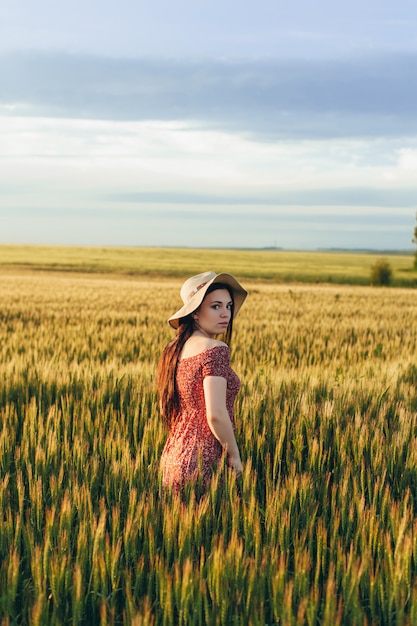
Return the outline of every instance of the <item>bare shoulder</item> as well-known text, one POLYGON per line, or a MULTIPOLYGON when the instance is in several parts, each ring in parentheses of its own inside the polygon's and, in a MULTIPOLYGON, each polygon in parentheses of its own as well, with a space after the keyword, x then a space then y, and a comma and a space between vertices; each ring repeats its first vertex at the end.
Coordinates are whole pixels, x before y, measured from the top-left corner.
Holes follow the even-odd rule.
POLYGON ((228 348, 228 345, 223 341, 206 337, 191 337, 186 343, 184 347, 180 358, 183 359, 190 358, 202 353, 215 347, 223 346, 228 348))
POLYGON ((206 349, 209 349, 213 347, 218 347, 223 346, 227 348, 228 348, 228 345, 224 342, 220 340, 214 339, 208 339, 207 342, 208 344, 206 349))

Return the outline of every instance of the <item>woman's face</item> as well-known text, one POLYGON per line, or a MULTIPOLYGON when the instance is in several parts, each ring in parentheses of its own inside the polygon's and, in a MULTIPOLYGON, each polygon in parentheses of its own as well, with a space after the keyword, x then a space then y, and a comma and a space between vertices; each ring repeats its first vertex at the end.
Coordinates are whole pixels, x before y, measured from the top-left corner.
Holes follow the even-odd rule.
POLYGON ((193 316, 196 323, 197 328, 201 330, 209 336, 213 338, 218 335, 225 333, 231 318, 233 302, 228 289, 218 289, 205 296, 203 302, 193 316))

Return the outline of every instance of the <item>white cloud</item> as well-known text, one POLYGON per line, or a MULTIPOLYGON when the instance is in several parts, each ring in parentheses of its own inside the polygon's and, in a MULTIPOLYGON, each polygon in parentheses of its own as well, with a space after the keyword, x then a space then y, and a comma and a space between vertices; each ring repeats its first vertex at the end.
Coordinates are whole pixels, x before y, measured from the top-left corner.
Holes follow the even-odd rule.
POLYGON ((417 148, 413 149, 409 148, 399 149, 399 157, 398 166, 400 170, 404 170, 408 172, 413 172, 415 177, 417 173, 417 148))
POLYGON ((304 244, 310 235, 310 247, 321 247, 320 232, 362 233, 361 238, 372 232, 381 234, 371 241, 377 247, 381 237, 396 236, 392 247, 408 247, 414 210, 410 210, 410 199, 417 190, 414 164, 417 150, 409 146, 401 147, 393 140, 374 140, 280 141, 266 143, 231 133, 198 128, 184 122, 118 122, 114 121, 15 117, 0 117, 0 180, 2 191, 0 202, 0 242, 26 236, 44 242, 77 243, 76 233, 81 231, 79 242, 104 244, 137 244, 186 245, 185 230, 193 229, 196 245, 209 245, 216 225, 225 230, 221 245, 270 245, 270 234, 277 230, 293 234, 278 245, 297 246, 297 235, 304 244), (95 219, 97 229, 89 228, 95 219))
POLYGON ((67 181, 71 188, 85 188, 84 171, 91 179, 91 191, 99 184, 102 189, 137 190, 174 190, 224 193, 257 194, 262 198, 274 192, 295 189, 313 189, 357 187, 406 188, 416 186, 415 170, 417 161, 417 149, 409 147, 398 147, 398 140, 371 140, 280 141, 265 143, 231 133, 197 128, 184 122, 123 122, 96 120, 13 117, 0 117, 0 156, 3 174, 7 169, 6 183, 22 177, 27 181, 67 181))

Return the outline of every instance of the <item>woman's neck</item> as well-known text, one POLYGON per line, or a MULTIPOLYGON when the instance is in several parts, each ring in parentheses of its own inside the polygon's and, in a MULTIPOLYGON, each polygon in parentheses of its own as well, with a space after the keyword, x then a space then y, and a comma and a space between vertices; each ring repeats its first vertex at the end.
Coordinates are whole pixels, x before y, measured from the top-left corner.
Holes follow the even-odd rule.
POLYGON ((216 337, 216 335, 212 334, 210 334, 206 332, 200 328, 196 328, 193 333, 192 336, 202 337, 206 338, 215 339, 216 337))

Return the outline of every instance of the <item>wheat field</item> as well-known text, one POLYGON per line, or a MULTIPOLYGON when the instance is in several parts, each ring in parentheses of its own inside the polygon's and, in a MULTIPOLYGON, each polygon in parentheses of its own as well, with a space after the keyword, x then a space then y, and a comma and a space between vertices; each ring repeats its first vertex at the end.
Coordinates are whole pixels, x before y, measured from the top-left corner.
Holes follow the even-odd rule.
POLYGON ((157 360, 172 332, 165 320, 179 306, 178 279, 19 271, 11 269, 0 273, 0 620, 1 626, 85 624, 149 626, 230 625, 412 625, 417 623, 417 331, 414 290, 328 285, 280 285, 270 282, 244 280, 250 295, 236 321, 231 363, 243 382, 236 406, 237 436, 245 469, 238 483, 231 474, 222 485, 216 475, 208 492, 198 503, 190 492, 184 500, 159 495, 158 461, 166 435, 158 415, 154 379, 157 360))

